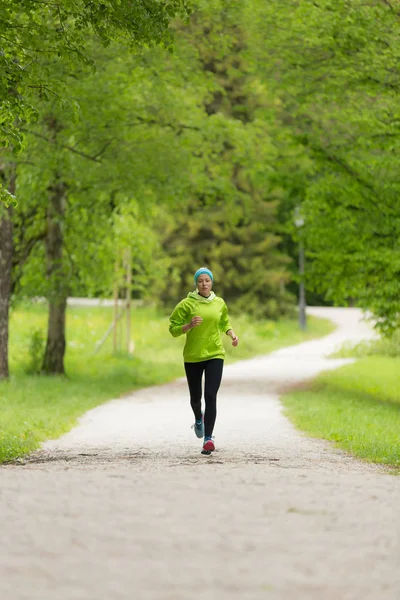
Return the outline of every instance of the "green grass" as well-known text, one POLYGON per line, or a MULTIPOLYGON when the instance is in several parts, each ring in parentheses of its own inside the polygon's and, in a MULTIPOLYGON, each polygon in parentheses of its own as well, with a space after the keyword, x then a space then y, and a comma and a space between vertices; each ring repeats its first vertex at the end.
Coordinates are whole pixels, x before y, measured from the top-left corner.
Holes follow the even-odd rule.
MULTIPOLYGON (((27 374, 31 360, 29 350, 34 332, 37 340, 45 336, 47 315, 45 307, 41 305, 21 306, 12 313, 10 327, 10 360, 11 376, 9 381, 0 382, 0 462, 8 461, 33 451, 44 440, 57 437, 69 430, 84 412, 106 401, 138 388, 165 383, 184 375, 182 356, 184 337, 173 339, 168 332, 168 318, 153 308, 136 308, 132 310, 132 337, 135 343, 135 351, 133 357, 124 352, 113 354, 111 336, 98 354, 94 355, 95 343, 102 338, 112 319, 112 310, 108 308, 69 308, 67 315, 67 340, 66 365, 67 377, 48 377, 27 374)), ((277 323, 267 322, 255 322, 245 315, 232 318, 236 332, 240 337, 240 345, 235 350, 229 343, 229 338, 225 338, 228 362, 268 353, 280 347, 293 344, 329 333, 334 327, 329 321, 310 318, 308 332, 299 331, 296 321, 283 320, 277 323)))
POLYGON ((365 340, 355 345, 353 344, 345 345, 337 352, 333 355, 339 357, 352 357, 379 356, 400 357, 400 330, 396 330, 391 337, 384 337, 372 340, 365 340))
POLYGON ((358 361, 334 371, 321 374, 307 389, 302 389, 288 393, 282 398, 286 413, 296 426, 312 436, 333 441, 340 447, 356 456, 369 461, 388 465, 398 468, 400 463, 400 357, 376 356, 363 357, 358 361))

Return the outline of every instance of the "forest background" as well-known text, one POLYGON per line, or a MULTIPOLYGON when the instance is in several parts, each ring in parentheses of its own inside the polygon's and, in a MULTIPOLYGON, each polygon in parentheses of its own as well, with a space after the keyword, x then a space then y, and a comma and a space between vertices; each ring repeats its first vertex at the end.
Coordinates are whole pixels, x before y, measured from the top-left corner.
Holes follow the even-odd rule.
POLYGON ((40 373, 63 373, 66 346, 65 331, 67 300, 69 296, 109 297, 122 273, 115 265, 128 252, 132 263, 130 288, 135 299, 158 304, 166 312, 192 288, 193 270, 204 263, 214 271, 218 295, 223 295, 234 313, 248 315, 254 321, 294 316, 298 282, 297 265, 299 240, 307 250, 306 281, 309 303, 356 304, 371 312, 384 336, 397 334, 400 311, 400 234, 399 171, 400 3, 396 0, 249 1, 242 3, 214 0, 136 2, 134 12, 129 1, 88 3, 77 0, 49 3, 5 1, 0 10, 0 30, 2 42, 0 89, 2 150, 0 156, 2 192, 0 234, 0 377, 8 377, 9 308, 15 311, 27 298, 46 297, 48 309, 47 332, 41 349, 41 335, 34 331, 29 343, 40 356, 40 373), (302 226, 296 229, 294 218, 300 214, 302 226))

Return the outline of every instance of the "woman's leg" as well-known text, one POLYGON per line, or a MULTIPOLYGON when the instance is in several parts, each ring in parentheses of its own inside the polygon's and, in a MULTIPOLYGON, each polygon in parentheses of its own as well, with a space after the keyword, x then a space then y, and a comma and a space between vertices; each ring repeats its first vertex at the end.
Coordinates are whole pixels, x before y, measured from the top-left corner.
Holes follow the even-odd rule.
POLYGON ((215 423, 217 411, 216 403, 217 399, 217 393, 219 389, 222 377, 223 367, 224 361, 221 359, 212 359, 205 362, 205 404, 206 406, 204 418, 205 437, 211 437, 212 435, 215 423))
POLYGON ((205 362, 193 363, 189 363, 185 362, 184 364, 190 395, 190 403, 196 419, 198 421, 202 419, 201 403, 202 391, 202 378, 205 362))

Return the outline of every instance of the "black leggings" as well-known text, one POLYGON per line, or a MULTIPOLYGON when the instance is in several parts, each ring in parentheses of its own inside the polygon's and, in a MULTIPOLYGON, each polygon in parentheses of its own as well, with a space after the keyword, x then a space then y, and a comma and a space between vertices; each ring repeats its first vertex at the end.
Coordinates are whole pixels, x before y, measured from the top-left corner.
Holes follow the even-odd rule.
POLYGON ((224 360, 217 358, 195 363, 184 363, 190 394, 190 401, 196 420, 200 420, 202 417, 201 405, 202 391, 202 377, 204 371, 205 373, 205 411, 204 418, 205 436, 207 437, 212 435, 216 418, 217 410, 216 406, 217 394, 221 382, 224 360))

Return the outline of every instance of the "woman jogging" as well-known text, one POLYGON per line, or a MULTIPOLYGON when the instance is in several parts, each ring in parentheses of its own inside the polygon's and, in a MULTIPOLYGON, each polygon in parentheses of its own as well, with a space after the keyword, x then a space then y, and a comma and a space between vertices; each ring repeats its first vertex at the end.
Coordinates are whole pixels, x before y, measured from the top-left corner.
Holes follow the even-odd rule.
POLYGON ((238 338, 234 332, 229 321, 227 306, 222 298, 216 296, 212 290, 213 280, 213 274, 208 268, 202 267, 195 272, 194 279, 196 291, 192 292, 176 306, 170 317, 169 331, 175 338, 186 333, 186 341, 183 352, 185 369, 190 395, 190 402, 195 417, 194 430, 197 437, 204 438, 202 453, 209 454, 216 449, 212 436, 217 412, 216 407, 217 393, 221 382, 225 352, 221 339, 221 332, 231 336, 233 346, 238 346, 238 338), (205 375, 205 411, 203 416, 201 403, 202 393, 202 381, 203 371, 205 375))

